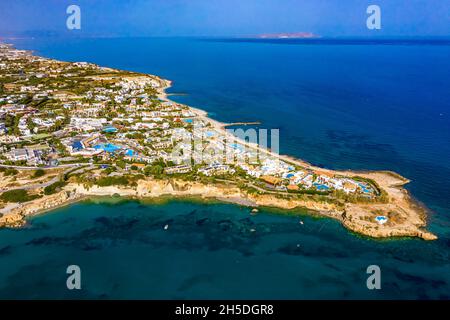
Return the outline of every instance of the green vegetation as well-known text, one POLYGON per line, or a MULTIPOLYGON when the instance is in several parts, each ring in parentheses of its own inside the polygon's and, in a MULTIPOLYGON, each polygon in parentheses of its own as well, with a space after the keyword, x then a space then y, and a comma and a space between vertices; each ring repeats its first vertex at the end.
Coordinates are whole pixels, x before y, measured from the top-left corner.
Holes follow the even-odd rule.
POLYGON ((51 101, 49 98, 46 97, 36 102, 31 104, 34 108, 41 108, 45 106, 45 105, 51 101))
POLYGON ((9 135, 20 135, 20 131, 18 127, 21 116, 20 115, 16 115, 6 114, 5 121, 5 126, 9 135))
POLYGON ((157 165, 147 166, 144 169, 144 173, 146 176, 150 176, 161 177, 161 176, 164 172, 164 167, 159 164, 155 164, 157 165))
POLYGON ((126 162, 122 160, 117 160, 116 163, 117 167, 122 168, 120 169, 125 169, 126 165, 126 162))
POLYGON ((120 185, 127 185, 129 184, 129 180, 125 177, 123 176, 111 177, 107 176, 109 177, 103 177, 99 179, 94 183, 97 185, 103 187, 107 186, 120 185))
POLYGON ((39 197, 39 195, 29 195, 27 191, 23 189, 19 189, 17 190, 13 190, 7 191, 0 195, 0 200, 4 201, 5 202, 17 203, 30 201, 35 199, 39 197))
POLYGON ((152 176, 158 179, 160 179, 167 176, 164 173, 164 168, 168 167, 167 166, 163 159, 160 158, 154 162, 149 166, 146 166, 143 171, 146 176, 152 176))
POLYGON ((146 136, 142 133, 138 132, 133 132, 135 133, 129 133, 125 136, 129 139, 135 139, 137 140, 146 138, 144 137, 146 136))
POLYGON ((19 104, 24 104, 26 105, 33 101, 33 96, 31 94, 27 94, 25 97, 20 100, 19 99, 19 104))
POLYGON ((36 127, 36 125, 33 121, 32 117, 28 117, 27 120, 27 126, 29 130, 33 132, 33 131, 36 127))
POLYGON ((330 194, 330 191, 320 191, 312 189, 300 189, 298 190, 288 190, 289 193, 305 194, 308 195, 320 195, 325 196, 330 194))
POLYGON ((34 173, 32 177, 33 178, 37 178, 41 177, 45 175, 45 171, 42 169, 37 169, 34 173))
POLYGON ((46 195, 50 195, 55 193, 59 191, 60 191, 61 188, 65 186, 66 183, 62 181, 58 181, 44 188, 44 194, 46 195))
POLYGON ((114 166, 110 166, 104 169, 105 174, 109 175, 110 174, 117 171, 117 168, 114 166))
POLYGON ((4 176, 14 176, 18 174, 18 170, 17 170, 13 168, 0 168, 0 172, 3 172, 4 174, 4 176))

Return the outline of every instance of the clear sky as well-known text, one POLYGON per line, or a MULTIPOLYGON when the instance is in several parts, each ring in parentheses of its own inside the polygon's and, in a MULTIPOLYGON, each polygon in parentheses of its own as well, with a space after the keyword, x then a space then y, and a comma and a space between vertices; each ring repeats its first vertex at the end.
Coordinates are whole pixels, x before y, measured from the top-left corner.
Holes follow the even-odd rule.
POLYGON ((81 30, 75 32, 81 36, 249 36, 265 33, 298 32, 310 32, 323 36, 450 36, 450 0, 0 0, 0 35, 13 35, 34 34, 38 31, 59 34, 69 34, 66 25, 66 8, 71 4, 79 5, 81 9, 81 30), (381 11, 381 30, 368 30, 366 26, 367 13, 366 8, 372 4, 380 5, 381 11))

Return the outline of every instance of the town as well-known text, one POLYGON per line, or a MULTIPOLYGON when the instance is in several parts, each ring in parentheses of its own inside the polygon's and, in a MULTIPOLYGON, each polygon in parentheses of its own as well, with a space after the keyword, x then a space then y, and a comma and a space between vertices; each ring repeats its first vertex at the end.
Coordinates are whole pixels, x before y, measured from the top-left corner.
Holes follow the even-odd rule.
POLYGON ((251 212, 258 212, 258 207, 273 207, 287 209, 303 208, 339 220, 349 229, 374 237, 415 236, 431 240, 437 237, 420 229, 424 224, 422 210, 413 204, 401 186, 410 181, 393 172, 385 171, 373 172, 339 171, 314 166, 302 160, 279 154, 279 129, 270 129, 271 142, 268 148, 266 129, 242 128, 248 125, 260 125, 258 121, 248 122, 222 123, 210 118, 206 112, 168 99, 166 91, 171 85, 170 81, 151 75, 108 68, 85 62, 63 62, 37 56, 26 50, 18 50, 8 44, 0 44, 0 226, 19 227, 26 223, 26 217, 79 201, 96 197, 157 198, 162 196, 211 198, 252 208, 251 212))
MULTIPOLYGON (((241 140, 230 138, 220 125, 190 107, 168 100, 160 95, 169 83, 158 77, 101 67, 90 63, 77 63, 61 62, 35 56, 27 51, 15 49, 9 45, 0 44, 0 72, 1 76, 0 97, 0 164, 5 168, 28 168, 33 167, 42 169, 87 167, 86 171, 73 177, 76 181, 96 183, 100 180, 119 181, 117 177, 150 176, 161 179, 173 176, 186 179, 213 182, 217 180, 230 182, 252 191, 318 195, 339 195, 345 198, 350 196, 371 199, 380 194, 376 186, 368 180, 335 175, 324 170, 314 170, 284 161, 269 151, 265 152, 241 140)), ((1 191, 8 191, 8 181, 16 180, 12 174, 10 179, 4 179, 1 191)))

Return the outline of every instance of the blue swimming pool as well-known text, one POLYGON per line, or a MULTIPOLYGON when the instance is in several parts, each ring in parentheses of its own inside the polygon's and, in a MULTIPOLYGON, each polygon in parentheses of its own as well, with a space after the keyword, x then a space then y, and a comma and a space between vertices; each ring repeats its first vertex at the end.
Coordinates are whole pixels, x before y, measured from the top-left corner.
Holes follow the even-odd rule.
POLYGON ((130 149, 128 149, 125 153, 126 156, 130 156, 131 157, 137 155, 137 154, 134 150, 130 149))
POLYGON ((329 187, 323 184, 316 183, 312 184, 315 186, 318 191, 325 191, 330 189, 329 187))
POLYGON ((103 130, 103 132, 108 133, 114 133, 118 131, 118 129, 114 127, 110 126, 112 127, 105 127, 103 130))
POLYGON ((116 151, 121 149, 121 147, 113 144, 107 143, 109 144, 101 144, 94 146, 94 149, 99 150, 103 150, 107 152, 112 153, 116 152, 116 151))
POLYGON ((383 224, 387 222, 388 220, 389 219, 385 216, 377 216, 375 219, 378 223, 383 224))
POLYGON ((359 185, 364 193, 371 193, 371 190, 367 188, 364 184, 360 183, 357 185, 359 185))

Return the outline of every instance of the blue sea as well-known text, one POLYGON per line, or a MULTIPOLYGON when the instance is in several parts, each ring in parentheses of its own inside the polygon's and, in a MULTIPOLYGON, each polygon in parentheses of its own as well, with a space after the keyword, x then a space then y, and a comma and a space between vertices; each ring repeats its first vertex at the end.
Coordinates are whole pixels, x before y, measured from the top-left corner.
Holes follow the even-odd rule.
POLYGON ((171 99, 207 110, 211 117, 224 122, 260 121, 260 128, 280 129, 280 153, 292 155, 324 167, 336 169, 385 169, 395 171, 410 179, 407 189, 431 210, 428 228, 439 236, 438 241, 428 242, 416 239, 373 240, 350 233, 335 220, 311 217, 303 211, 286 214, 266 209, 252 217, 248 209, 236 205, 177 200, 161 204, 126 201, 115 204, 91 202, 81 203, 30 219, 28 228, 17 230, 0 230, 0 298, 188 298, 353 299, 450 299, 450 41, 388 41, 326 40, 315 41, 184 38, 112 38, 107 39, 39 39, 14 41, 18 48, 35 50, 37 54, 62 60, 92 62, 105 66, 159 75, 173 81, 171 99), (70 264, 80 265, 82 272, 82 290, 74 292, 66 289, 66 267, 70 264), (382 290, 368 290, 366 268, 373 264, 381 266, 382 290))

